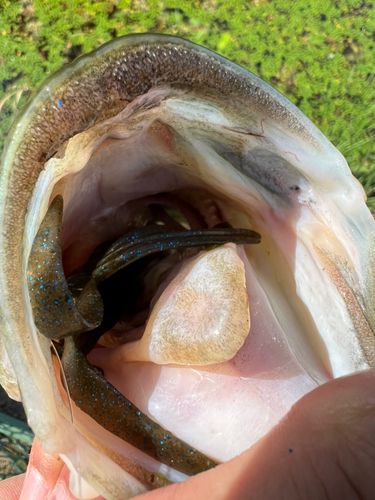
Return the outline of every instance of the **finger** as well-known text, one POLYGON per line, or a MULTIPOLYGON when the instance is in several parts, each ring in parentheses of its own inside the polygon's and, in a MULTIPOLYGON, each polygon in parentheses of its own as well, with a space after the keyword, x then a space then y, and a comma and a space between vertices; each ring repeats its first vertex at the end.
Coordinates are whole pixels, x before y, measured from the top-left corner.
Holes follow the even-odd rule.
POLYGON ((24 482, 26 474, 20 474, 22 475, 15 476, 0 482, 0 500, 19 500, 19 499, 24 482))
POLYGON ((64 463, 58 455, 47 455, 42 449, 37 439, 34 439, 25 480, 20 498, 20 500, 40 500, 47 499, 51 491, 53 490, 63 468, 64 463))
POLYGON ((375 484, 375 369, 348 377, 334 380, 318 388, 301 399, 281 421, 268 434, 240 456, 207 472, 198 475, 183 483, 173 485, 164 489, 151 492, 141 496, 140 500, 230 500, 303 499, 307 500, 324 499, 330 500, 343 499, 373 499, 375 484))
MULTIPOLYGON (((21 496, 16 498, 20 500, 77 500, 70 490, 69 484, 70 482, 70 474, 69 469, 58 455, 49 455, 44 452, 37 439, 35 439, 32 448, 27 472, 22 491, 21 496)), ((80 493, 78 493, 79 498, 89 498, 93 500, 104 500, 104 498, 96 494, 83 480, 80 482, 77 477, 76 482, 76 487, 80 493)), ((8 498, 3 499, 8 500, 8 498)))

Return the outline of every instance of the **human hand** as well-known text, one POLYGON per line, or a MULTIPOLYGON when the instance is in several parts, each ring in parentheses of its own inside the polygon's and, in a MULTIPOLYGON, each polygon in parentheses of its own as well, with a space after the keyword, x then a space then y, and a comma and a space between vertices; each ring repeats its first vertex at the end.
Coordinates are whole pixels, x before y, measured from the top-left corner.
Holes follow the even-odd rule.
MULTIPOLYGON (((49 495, 54 489, 63 469, 64 463, 57 455, 47 455, 42 449, 38 441, 35 439, 31 451, 27 473, 12 477, 0 483, 0 500, 53 500, 49 495)), ((55 497, 55 500, 65 500, 65 497, 55 497)))
MULTIPOLYGON (((373 499, 375 490, 375 369, 334 380, 304 396, 290 411, 267 435, 238 457, 211 470, 193 477, 186 481, 141 495, 138 500, 230 500, 309 499, 373 499)), ((37 442, 33 449, 24 490, 20 497, 21 476, 0 483, 0 500, 72 500, 63 486, 66 482, 62 477, 63 463, 58 457, 45 456, 37 442), (33 469, 39 471, 39 488, 41 483, 49 495, 56 484, 60 484, 60 494, 66 496, 47 496, 41 487, 39 496, 33 496, 31 479, 33 469)))

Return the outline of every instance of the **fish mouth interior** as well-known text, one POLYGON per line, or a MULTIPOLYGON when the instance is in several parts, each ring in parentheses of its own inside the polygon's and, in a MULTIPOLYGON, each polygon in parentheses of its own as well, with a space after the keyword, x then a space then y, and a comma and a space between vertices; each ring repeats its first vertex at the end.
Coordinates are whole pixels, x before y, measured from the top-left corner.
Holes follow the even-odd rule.
MULTIPOLYGON (((64 199, 61 244, 64 270, 68 280, 95 256, 95 250, 139 228, 154 224, 172 230, 207 230, 222 224, 235 228, 254 230, 261 235, 261 244, 238 246, 236 250, 244 266, 251 324, 247 337, 234 356, 224 362, 200 365, 124 360, 123 349, 129 342, 139 340, 142 336, 157 299, 184 262, 196 254, 197 250, 187 249, 156 254, 119 291, 134 302, 103 335, 87 359, 104 374, 105 379, 146 415, 198 451, 216 461, 229 460, 253 444, 284 416, 291 406, 306 393, 340 373, 333 364, 327 343, 295 277, 304 270, 316 268, 317 257, 309 237, 301 242, 300 232, 307 226, 335 245, 337 241, 313 211, 315 202, 312 181, 300 165, 310 160, 299 138, 292 138, 277 122, 265 121, 226 96, 218 96, 201 89, 183 89, 163 86, 154 88, 111 116, 98 121, 93 127, 73 137, 47 162, 45 178, 40 181, 45 188, 45 208, 59 193, 64 199)), ((318 294, 327 285, 322 265, 317 271, 315 286, 318 294)))
MULTIPOLYGON (((132 200, 117 207, 107 215, 95 217, 86 222, 87 232, 80 231, 79 239, 68 246, 62 254, 64 270, 72 291, 74 282, 78 280, 76 293, 81 291, 80 275, 83 267, 98 268, 99 256, 104 256, 113 241, 124 236, 136 233, 142 235, 143 228, 147 237, 147 229, 157 226, 161 231, 170 233, 190 231, 203 232, 210 228, 226 226, 222 213, 208 192, 197 190, 183 190, 153 194, 132 200), (91 229, 94 224, 95 232, 91 229)), ((105 282, 105 288, 99 287, 102 296, 107 293, 105 308, 109 305, 108 301, 113 302, 117 300, 123 305, 118 307, 121 315, 113 326, 97 340, 99 346, 113 347, 141 339, 153 307, 165 288, 185 263, 197 256, 205 246, 202 242, 200 247, 179 247, 145 255, 137 268, 121 275, 116 273, 105 282)), ((64 226, 62 236, 64 241, 64 226)))
POLYGON ((138 275, 120 291, 139 288, 137 299, 121 316, 114 326, 98 340, 98 347, 89 354, 89 361, 104 373, 105 378, 148 416, 203 453, 218 461, 228 460, 248 447, 268 431, 301 396, 332 376, 329 357, 307 308, 298 296, 293 276, 296 239, 296 228, 301 208, 296 200, 308 191, 309 181, 263 135, 259 127, 245 129, 229 115, 227 103, 220 108, 216 97, 206 93, 203 100, 198 91, 183 92, 167 88, 157 88, 128 105, 124 110, 68 141, 49 162, 61 178, 49 192, 50 201, 59 193, 64 199, 61 245, 64 269, 68 279, 92 258, 94 250, 148 224, 157 224, 171 230, 181 229, 206 230, 223 223, 235 228, 252 229, 261 235, 261 244, 237 248, 244 265, 251 320, 251 328, 242 348, 229 361, 198 366, 121 361, 121 348, 125 343, 141 338, 149 315, 169 276, 177 274, 182 261, 197 253, 193 248, 154 255, 138 275), (201 105, 211 117, 211 123, 206 123, 199 111, 201 105), (229 447, 225 433, 230 431, 231 443, 229 447), (244 426, 249 429, 244 438, 242 430, 244 426))

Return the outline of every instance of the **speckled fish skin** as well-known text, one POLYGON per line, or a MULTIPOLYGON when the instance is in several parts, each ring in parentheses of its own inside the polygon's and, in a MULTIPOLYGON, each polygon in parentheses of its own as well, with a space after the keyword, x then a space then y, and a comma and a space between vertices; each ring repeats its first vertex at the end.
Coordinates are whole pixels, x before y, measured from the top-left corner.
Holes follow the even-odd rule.
MULTIPOLYGON (((47 453, 59 452, 66 455, 73 454, 75 447, 86 439, 79 433, 69 441, 65 435, 72 435, 72 428, 67 411, 58 395, 57 385, 50 366, 45 360, 49 356, 50 344, 46 339, 39 338, 33 323, 29 298, 25 284, 28 255, 36 232, 28 231, 26 224, 33 193, 46 163, 67 139, 87 129, 102 117, 118 111, 128 103, 157 85, 200 86, 222 95, 226 95, 278 123, 288 135, 300 138, 311 156, 334 150, 327 140, 298 109, 285 98, 254 75, 225 59, 192 43, 174 37, 158 35, 135 35, 115 40, 80 58, 48 79, 30 101, 10 132, 2 160, 0 175, 0 223, 1 231, 0 254, 0 325, 3 345, 3 360, 9 353, 30 423, 47 453)), ((144 491, 143 485, 108 459, 102 467, 98 465, 94 447, 93 452, 84 457, 80 472, 107 499, 126 498, 144 491)), ((350 313, 355 318, 358 331, 369 338, 374 323, 373 300, 373 278, 370 271, 361 283, 350 313), (362 296, 362 315, 354 303, 362 296)), ((353 246, 357 245, 359 235, 367 243, 359 265, 373 267, 373 224, 361 202, 362 229, 353 229, 353 246)), ((355 203, 361 198, 361 189, 356 189, 349 171, 340 179, 351 202, 355 203)), ((324 174, 325 183, 332 183, 340 170, 339 161, 332 152, 336 165, 324 174)), ((369 340, 367 356, 372 364, 374 356, 369 340)), ((255 127, 252 135, 262 134, 262 128, 255 127)), ((7 379, 3 378, 2 383, 7 387, 7 379)), ((274 189, 285 189, 281 184, 274 189)), ((337 270, 333 266, 331 276, 337 270)))

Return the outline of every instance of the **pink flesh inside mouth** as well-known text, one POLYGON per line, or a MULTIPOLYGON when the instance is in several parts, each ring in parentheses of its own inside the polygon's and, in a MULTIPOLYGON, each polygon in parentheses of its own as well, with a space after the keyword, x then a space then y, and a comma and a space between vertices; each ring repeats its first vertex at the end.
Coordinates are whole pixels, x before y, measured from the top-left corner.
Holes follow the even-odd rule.
MULTIPOLYGON (((251 446, 281 419, 295 402, 318 385, 301 365, 292 350, 250 265, 241 246, 238 251, 245 264, 247 289, 251 318, 250 332, 243 346, 232 359, 224 363, 202 366, 157 365, 150 362, 127 362, 122 360, 121 346, 114 349, 102 347, 93 350, 88 357, 90 363, 103 369, 105 378, 145 413, 195 448, 219 461, 227 461, 251 446)), ((330 379, 327 372, 326 381, 330 379)))

